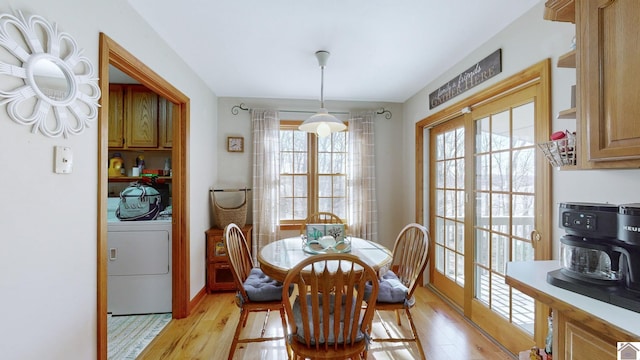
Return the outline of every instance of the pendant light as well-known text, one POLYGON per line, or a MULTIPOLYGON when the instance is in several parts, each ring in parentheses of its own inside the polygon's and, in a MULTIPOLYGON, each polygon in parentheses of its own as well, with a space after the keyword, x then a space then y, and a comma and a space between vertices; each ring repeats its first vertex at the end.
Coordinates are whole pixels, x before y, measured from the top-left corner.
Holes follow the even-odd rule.
POLYGON ((320 98, 321 102, 321 107, 316 114, 313 115, 306 120, 299 126, 299 130, 303 131, 316 133, 318 137, 325 137, 329 135, 333 132, 338 132, 346 129, 346 125, 334 116, 328 113, 328 112, 324 106, 323 89, 324 85, 324 69, 330 54, 328 51, 320 50, 315 53, 319 65, 321 69, 321 94, 320 98))

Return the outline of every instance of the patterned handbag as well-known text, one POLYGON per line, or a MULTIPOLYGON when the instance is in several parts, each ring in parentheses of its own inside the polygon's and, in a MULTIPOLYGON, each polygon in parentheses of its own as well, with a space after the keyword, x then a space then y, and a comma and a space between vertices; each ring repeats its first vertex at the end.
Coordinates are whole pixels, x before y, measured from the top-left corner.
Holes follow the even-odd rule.
POLYGON ((161 194, 154 188, 147 185, 137 183, 129 186, 120 193, 120 200, 118 208, 116 210, 116 215, 120 220, 125 221, 150 220, 155 220, 161 210, 161 194))

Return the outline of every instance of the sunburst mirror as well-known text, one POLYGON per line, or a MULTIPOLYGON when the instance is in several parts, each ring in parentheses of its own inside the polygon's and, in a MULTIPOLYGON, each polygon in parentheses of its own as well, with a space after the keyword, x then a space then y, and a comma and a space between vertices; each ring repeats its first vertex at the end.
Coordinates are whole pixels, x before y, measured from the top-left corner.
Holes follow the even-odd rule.
POLYGON ((55 137, 81 134, 88 125, 96 118, 100 93, 93 67, 89 59, 83 56, 74 39, 66 32, 59 32, 56 24, 50 24, 42 16, 33 15, 26 18, 19 10, 15 16, 10 14, 0 14, 0 45, 5 51, 0 51, 0 105, 7 105, 7 112, 14 121, 20 124, 30 126, 33 133, 39 132, 48 137, 55 137))

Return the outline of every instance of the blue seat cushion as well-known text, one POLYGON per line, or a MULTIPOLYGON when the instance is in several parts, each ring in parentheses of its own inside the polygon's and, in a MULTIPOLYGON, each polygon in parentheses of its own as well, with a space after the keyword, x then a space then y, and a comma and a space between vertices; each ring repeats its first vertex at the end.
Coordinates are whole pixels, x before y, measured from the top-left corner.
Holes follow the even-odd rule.
POLYGON ((377 300, 377 302, 384 303, 399 303, 404 302, 406 298, 408 293, 408 289, 400 280, 396 274, 392 271, 387 271, 380 280, 379 285, 379 290, 377 300))
MULTIPOLYGON (((336 343, 341 344, 345 343, 343 335, 345 326, 345 298, 344 294, 340 303, 341 308, 339 332, 337 339, 334 333, 334 320, 333 315, 329 316, 329 333, 326 340, 323 333, 319 334, 319 344, 327 343, 331 345, 336 343)), ((297 331, 295 335, 300 342, 305 342, 302 312, 302 307, 298 296, 292 308, 295 321, 297 327, 297 331)), ((309 318, 309 322, 311 345, 315 345, 314 329, 312 316, 311 295, 307 295, 307 306, 306 310, 309 318)), ((323 318, 323 300, 322 295, 317 295, 319 303, 320 311, 319 319, 320 319, 319 329, 323 329, 324 325, 323 318)), ((353 322, 353 316, 355 316, 355 300, 349 313, 349 319, 347 322, 347 333, 350 333, 351 329, 350 327, 353 322)), ((366 338, 359 328, 363 319, 359 319, 358 324, 358 329, 356 337, 356 343, 366 338)), ((330 314, 333 314, 335 309, 336 304, 335 297, 331 295, 329 307, 330 314)))
POLYGON ((249 300, 257 302, 272 301, 276 301, 281 300, 283 284, 265 275, 261 269, 257 268, 253 268, 243 285, 244 289, 248 296, 249 300))

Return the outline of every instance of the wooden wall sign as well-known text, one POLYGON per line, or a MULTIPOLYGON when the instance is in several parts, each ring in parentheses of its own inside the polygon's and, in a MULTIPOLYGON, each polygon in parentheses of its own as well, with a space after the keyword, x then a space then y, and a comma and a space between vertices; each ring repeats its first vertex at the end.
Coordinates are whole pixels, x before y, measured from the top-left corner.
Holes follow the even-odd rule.
POLYGON ((501 72, 501 48, 494 52, 448 82, 429 95, 429 110, 472 88, 493 77, 501 72))

